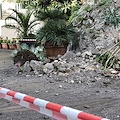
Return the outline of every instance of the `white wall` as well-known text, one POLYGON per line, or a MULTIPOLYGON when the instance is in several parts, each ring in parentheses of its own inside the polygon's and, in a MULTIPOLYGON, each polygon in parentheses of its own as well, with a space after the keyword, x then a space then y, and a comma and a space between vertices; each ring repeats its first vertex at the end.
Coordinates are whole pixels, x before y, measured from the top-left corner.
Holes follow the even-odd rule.
POLYGON ((2 2, 2 10, 15 9, 15 3, 11 2, 12 3, 6 2, 2 2))
POLYGON ((5 21, 4 20, 0 20, 0 37, 1 35, 1 28, 4 24, 5 26, 5 21))

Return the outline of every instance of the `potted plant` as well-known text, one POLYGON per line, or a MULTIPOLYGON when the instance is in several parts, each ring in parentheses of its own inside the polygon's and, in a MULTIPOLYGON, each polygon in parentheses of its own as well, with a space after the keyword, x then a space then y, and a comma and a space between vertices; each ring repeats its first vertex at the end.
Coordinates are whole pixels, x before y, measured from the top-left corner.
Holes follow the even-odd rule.
POLYGON ((3 50, 4 49, 8 49, 8 40, 2 40, 2 44, 1 42, 2 45, 3 50))
POLYGON ((16 49, 16 41, 15 40, 11 40, 9 44, 8 42, 9 46, 9 49, 13 50, 16 49))
POLYGON ((19 50, 19 42, 20 41, 16 40, 16 49, 19 50))
POLYGON ((5 20, 13 20, 18 24, 10 24, 6 22, 5 27, 12 29, 15 29, 18 35, 18 37, 21 43, 21 41, 24 41, 24 43, 27 43, 28 40, 25 39, 29 39, 30 42, 30 39, 35 38, 33 33, 34 31, 34 29, 33 29, 36 25, 40 24, 39 22, 40 20, 36 18, 35 19, 31 19, 31 18, 33 14, 34 16, 33 11, 29 10, 27 10, 25 14, 17 11, 18 10, 13 10, 13 11, 16 15, 17 16, 10 15, 12 16, 8 16, 5 20), (32 38, 31 36, 32 34, 32 38))
POLYGON ((72 25, 71 24, 67 24, 66 20, 66 16, 64 15, 63 11, 62 11, 59 9, 53 9, 49 10, 46 11, 42 12, 41 11, 40 17, 42 21, 44 19, 46 22, 45 26, 39 29, 37 33, 36 42, 38 44, 42 44, 43 42, 45 46, 46 55, 49 57, 57 57, 58 54, 62 55, 66 52, 67 48, 67 45, 72 42, 73 42, 75 34, 75 31, 72 25))

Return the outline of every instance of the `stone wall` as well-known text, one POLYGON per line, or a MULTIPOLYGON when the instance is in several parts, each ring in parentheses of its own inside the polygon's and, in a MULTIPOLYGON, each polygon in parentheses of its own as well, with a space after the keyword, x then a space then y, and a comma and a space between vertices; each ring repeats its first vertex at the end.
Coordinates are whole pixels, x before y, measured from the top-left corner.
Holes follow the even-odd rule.
MULTIPOLYGON (((76 28, 78 32, 79 36, 79 49, 78 47, 77 51, 82 51, 80 52, 87 51, 91 51, 93 53, 98 53, 102 51, 100 50, 105 50, 107 48, 111 47, 120 37, 120 27, 116 28, 116 29, 112 26, 106 25, 104 20, 102 18, 103 13, 106 8, 106 6, 99 6, 96 4, 92 6, 91 7, 89 10, 83 11, 83 7, 85 7, 85 5, 84 5, 79 9, 78 14, 72 21, 73 24, 76 28)), ((115 4, 111 4, 110 6, 112 10, 115 4)), ((118 4, 119 0, 114 3, 117 4, 118 4)))

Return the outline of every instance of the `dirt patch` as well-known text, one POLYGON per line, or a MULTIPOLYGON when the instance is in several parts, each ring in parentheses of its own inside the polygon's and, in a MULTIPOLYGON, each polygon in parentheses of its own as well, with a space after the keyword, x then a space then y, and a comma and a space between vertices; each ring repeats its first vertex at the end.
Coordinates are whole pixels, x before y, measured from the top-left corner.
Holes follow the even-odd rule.
MULTIPOLYGON (((60 76, 54 75, 50 76, 44 75, 40 77, 33 75, 17 74, 16 69, 17 69, 13 64, 12 60, 8 57, 10 52, 4 51, 0 51, 0 55, 2 54, 2 57, 0 56, 0 86, 3 87, 19 92, 33 96, 42 99, 56 103, 66 106, 81 110, 85 112, 86 112, 114 120, 120 120, 120 88, 120 82, 119 78, 115 77, 111 78, 107 76, 104 76, 102 72, 97 70, 83 70, 78 73, 72 73, 66 76, 60 76), (1 67, 6 59, 10 61, 4 63, 4 68, 1 68, 1 67), (74 80, 74 84, 73 82, 68 82, 66 81, 71 81, 74 80)), ((3 120, 53 120, 53 119, 39 113, 32 110, 27 109, 21 106, 15 104, 4 99, 0 98, 0 119, 3 120)))

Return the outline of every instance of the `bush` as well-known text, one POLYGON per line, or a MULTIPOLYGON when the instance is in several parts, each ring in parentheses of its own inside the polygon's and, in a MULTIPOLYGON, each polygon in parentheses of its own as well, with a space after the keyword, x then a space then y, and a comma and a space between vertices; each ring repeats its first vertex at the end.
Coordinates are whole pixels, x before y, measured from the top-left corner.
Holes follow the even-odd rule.
POLYGON ((105 21, 106 24, 109 25, 113 25, 115 29, 117 26, 118 28, 118 26, 120 22, 120 16, 118 10, 118 8, 113 8, 115 9, 111 10, 110 7, 108 7, 102 17, 105 21))

